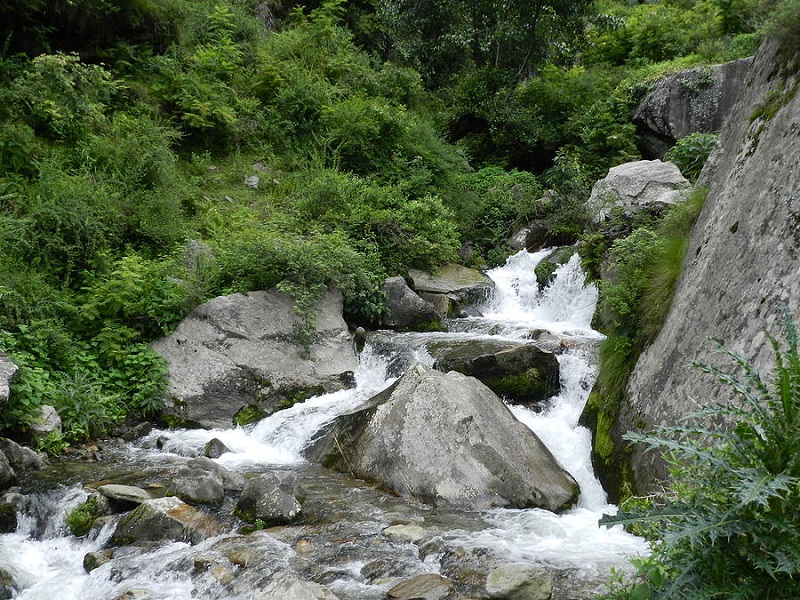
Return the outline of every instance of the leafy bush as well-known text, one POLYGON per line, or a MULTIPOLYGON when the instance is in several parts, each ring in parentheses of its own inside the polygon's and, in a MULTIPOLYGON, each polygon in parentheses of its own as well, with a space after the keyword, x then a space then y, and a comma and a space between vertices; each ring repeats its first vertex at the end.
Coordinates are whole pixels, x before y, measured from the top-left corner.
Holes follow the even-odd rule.
POLYGON ((775 359, 773 372, 767 380, 743 357, 728 350, 718 341, 719 350, 730 359, 736 370, 726 371, 704 364, 694 365, 731 388, 735 400, 709 406, 687 418, 685 424, 659 429, 650 434, 627 434, 626 439, 661 449, 670 465, 671 484, 665 495, 649 507, 602 518, 601 524, 645 524, 653 540, 651 566, 659 569, 660 577, 649 577, 611 596, 615 598, 797 598, 800 592, 800 435, 800 358, 797 331, 788 313, 784 319, 785 339, 784 349, 770 336, 775 359))
POLYGON ((718 135, 713 133, 692 133, 677 141, 675 145, 667 151, 663 157, 665 161, 673 162, 680 170, 683 175, 692 182, 696 181, 705 162, 717 143, 718 135))

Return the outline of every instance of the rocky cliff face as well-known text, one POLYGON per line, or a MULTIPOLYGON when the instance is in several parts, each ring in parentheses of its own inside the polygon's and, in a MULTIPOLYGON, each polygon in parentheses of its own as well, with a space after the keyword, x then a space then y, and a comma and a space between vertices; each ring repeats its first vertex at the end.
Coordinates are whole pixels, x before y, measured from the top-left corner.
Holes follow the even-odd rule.
MULTIPOLYGON (((764 43, 747 74, 736 106, 721 133, 720 142, 701 175, 699 184, 709 187, 707 201, 692 234, 672 306, 659 337, 640 358, 627 388, 628 402, 621 408, 614 432, 617 442, 625 431, 673 424, 699 407, 730 397, 728 389, 689 366, 693 360, 728 367, 728 363, 714 352, 715 345, 708 338, 720 338, 726 346, 754 362, 764 375, 772 365, 772 351, 765 331, 780 337, 781 304, 788 306, 797 321, 800 317, 800 107, 798 60, 772 42, 764 43)), ((630 461, 639 491, 654 490, 665 472, 659 457, 634 448, 630 461)))
POLYGON ((643 155, 648 158, 660 158, 678 140, 691 133, 718 131, 728 117, 741 89, 742 81, 751 63, 750 58, 708 67, 697 67, 668 76, 661 80, 634 111, 632 119, 639 132, 639 145, 643 155))

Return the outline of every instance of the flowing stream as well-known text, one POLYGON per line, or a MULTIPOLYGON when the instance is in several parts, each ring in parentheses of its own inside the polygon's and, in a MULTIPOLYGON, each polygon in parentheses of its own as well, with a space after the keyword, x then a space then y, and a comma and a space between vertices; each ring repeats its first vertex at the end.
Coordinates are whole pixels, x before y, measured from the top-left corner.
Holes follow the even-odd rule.
POLYGON ((594 363, 596 344, 603 337, 589 327, 598 296, 594 286, 585 286, 577 255, 558 269, 552 285, 540 291, 532 270, 549 252, 521 252, 489 273, 497 288, 482 310, 485 316, 451 320, 445 333, 374 332, 361 354, 356 388, 316 397, 275 414, 251 426, 220 430, 159 430, 134 443, 107 450, 108 465, 97 464, 92 472, 77 472, 50 490, 28 495, 15 533, 0 535, 0 584, 4 572, 11 574, 17 588, 12 598, 73 600, 130 598, 248 598, 277 572, 289 571, 327 586, 340 600, 379 599, 399 580, 423 573, 452 574, 452 557, 458 555, 478 562, 487 556, 504 563, 542 563, 578 579, 602 581, 612 567, 625 568, 629 556, 646 552, 645 542, 618 529, 597 526, 601 514, 614 511, 592 471, 590 459, 591 435, 577 423, 595 375, 594 363), (509 407, 517 418, 533 430, 579 483, 582 492, 576 507, 560 515, 537 509, 465 512, 437 510, 397 498, 366 484, 307 463, 302 456, 303 447, 324 424, 359 405, 392 382, 414 361, 432 364, 425 344, 446 339, 489 336, 518 340, 535 339, 557 351, 561 370, 561 393, 538 412, 519 406, 509 407), (231 532, 193 546, 183 543, 166 543, 155 548, 118 550, 109 562, 87 574, 82 566, 85 554, 101 549, 113 530, 113 522, 95 528, 87 540, 72 537, 64 524, 64 515, 87 496, 81 484, 126 475, 129 481, 146 482, 172 473, 210 439, 219 438, 231 451, 216 460, 227 468, 244 473, 278 468, 294 470, 309 492, 303 509, 313 515, 311 523, 241 535, 231 523, 231 532), (425 533, 424 541, 391 538, 381 533, 388 525, 417 524, 425 533))

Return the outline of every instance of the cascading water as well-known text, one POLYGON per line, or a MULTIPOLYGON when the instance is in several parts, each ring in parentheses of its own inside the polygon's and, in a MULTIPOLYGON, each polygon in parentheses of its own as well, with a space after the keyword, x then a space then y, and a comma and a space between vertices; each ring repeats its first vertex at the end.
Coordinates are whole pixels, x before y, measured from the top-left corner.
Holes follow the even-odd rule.
POLYGON ((618 529, 599 528, 597 521, 604 512, 613 512, 590 464, 591 435, 577 423, 594 378, 593 350, 601 335, 591 329, 590 322, 597 299, 595 286, 585 286, 577 255, 556 270, 553 283, 541 291, 532 272, 549 251, 513 255, 504 267, 489 271, 497 290, 482 308, 484 317, 452 320, 446 333, 414 334, 375 332, 361 355, 356 388, 319 396, 268 417, 253 426, 219 430, 157 431, 127 449, 124 460, 132 464, 156 466, 175 463, 195 454, 212 438, 219 438, 231 451, 217 459, 224 467, 242 472, 278 467, 297 471, 318 495, 317 503, 336 505, 336 518, 317 536, 335 550, 318 550, 314 563, 297 551, 303 541, 290 527, 281 533, 240 535, 234 531, 194 546, 181 543, 166 544, 151 552, 124 553, 87 575, 81 567, 84 554, 100 549, 110 533, 109 527, 94 532, 87 541, 69 537, 63 524, 64 511, 87 496, 79 487, 61 489, 59 498, 42 497, 51 512, 49 520, 22 515, 17 533, 0 536, 0 568, 15 574, 19 599, 112 599, 132 590, 145 590, 145 598, 248 598, 258 580, 230 584, 211 568, 198 571, 197 564, 225 564, 225 547, 243 545, 260 556, 269 557, 270 576, 283 567, 302 570, 304 576, 324 582, 342 600, 384 598, 392 577, 369 579, 363 572, 382 560, 403 575, 438 571, 442 552, 422 552, 414 543, 384 539, 380 531, 395 520, 431 524, 441 545, 492 554, 508 562, 539 562, 603 578, 611 567, 625 567, 628 555, 646 552, 643 541, 618 529), (388 385, 414 361, 433 363, 425 343, 441 339, 498 337, 525 341, 546 331, 547 343, 558 347, 561 372, 561 393, 539 412, 511 405, 512 414, 534 431, 581 486, 579 505, 559 516, 539 509, 519 510, 499 509, 478 514, 436 511, 388 496, 377 490, 305 463, 301 449, 325 423, 354 408, 388 385))

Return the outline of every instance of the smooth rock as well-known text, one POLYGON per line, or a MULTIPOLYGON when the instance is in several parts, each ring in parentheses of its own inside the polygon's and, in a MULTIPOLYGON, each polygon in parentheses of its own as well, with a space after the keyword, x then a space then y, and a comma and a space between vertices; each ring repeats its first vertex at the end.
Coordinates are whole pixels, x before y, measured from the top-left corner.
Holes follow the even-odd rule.
POLYGON ((49 405, 44 405, 39 408, 39 414, 34 418, 30 428, 31 437, 35 440, 40 440, 52 433, 60 433, 62 429, 62 421, 55 408, 49 405))
POLYGON ((190 504, 201 504, 216 507, 222 506, 225 496, 225 492, 221 477, 213 471, 197 466, 192 467, 188 465, 180 468, 168 486, 167 495, 177 497, 190 504))
POLYGON ((140 487, 117 484, 105 484, 97 487, 98 492, 113 502, 124 505, 139 505, 154 498, 150 493, 140 487))
POLYGON ((203 456, 213 459, 219 458, 224 453, 230 452, 230 450, 222 441, 217 438, 214 438, 205 444, 202 452, 203 456))
POLYGON ((430 535, 424 528, 418 525, 410 524, 398 524, 396 525, 392 525, 382 530, 382 534, 392 539, 403 541, 407 541, 415 544, 420 542, 430 535))
POLYGON ((512 563, 495 569, 488 574, 486 584, 486 589, 491 598, 507 600, 550 600, 553 590, 553 576, 548 570, 541 566, 524 563, 512 563))
POLYGON ((482 509, 499 506, 522 508, 539 507, 555 511, 569 507, 577 499, 578 487, 574 479, 559 466, 549 451, 529 428, 519 422, 495 394, 476 379, 454 372, 445 374, 418 364, 411 367, 396 383, 373 398, 362 409, 336 418, 307 449, 307 457, 328 467, 379 483, 401 495, 434 505, 442 504, 472 509, 482 509))
POLYGON ((388 598, 395 600, 440 600, 448 596, 453 588, 453 584, 448 580, 441 576, 436 574, 423 574, 401 582, 390 589, 387 594, 388 598))
POLYGON ((624 213, 629 214, 654 204, 673 205, 682 200, 690 184, 674 164, 657 160, 643 160, 621 164, 610 169, 606 177, 595 183, 586 205, 596 223, 602 222, 615 210, 620 210, 624 213))
POLYGON ((428 273, 415 269, 409 269, 409 275, 413 282, 413 288, 417 293, 424 292, 450 295, 463 304, 476 304, 488 297, 494 287, 492 280, 478 271, 459 265, 452 264, 443 266, 433 273, 428 273))
POLYGON ((339 292, 327 291, 314 309, 316 313, 315 328, 307 356, 298 335, 292 297, 275 290, 270 290, 215 298, 197 308, 180 323, 173 334, 153 343, 152 347, 164 357, 169 371, 167 414, 190 426, 209 428, 226 428, 231 426, 234 415, 243 407, 251 405, 266 415, 276 411, 287 401, 303 400, 315 394, 340 390, 353 385, 352 373, 357 369, 357 358, 352 337, 342 317, 342 297, 339 292))

